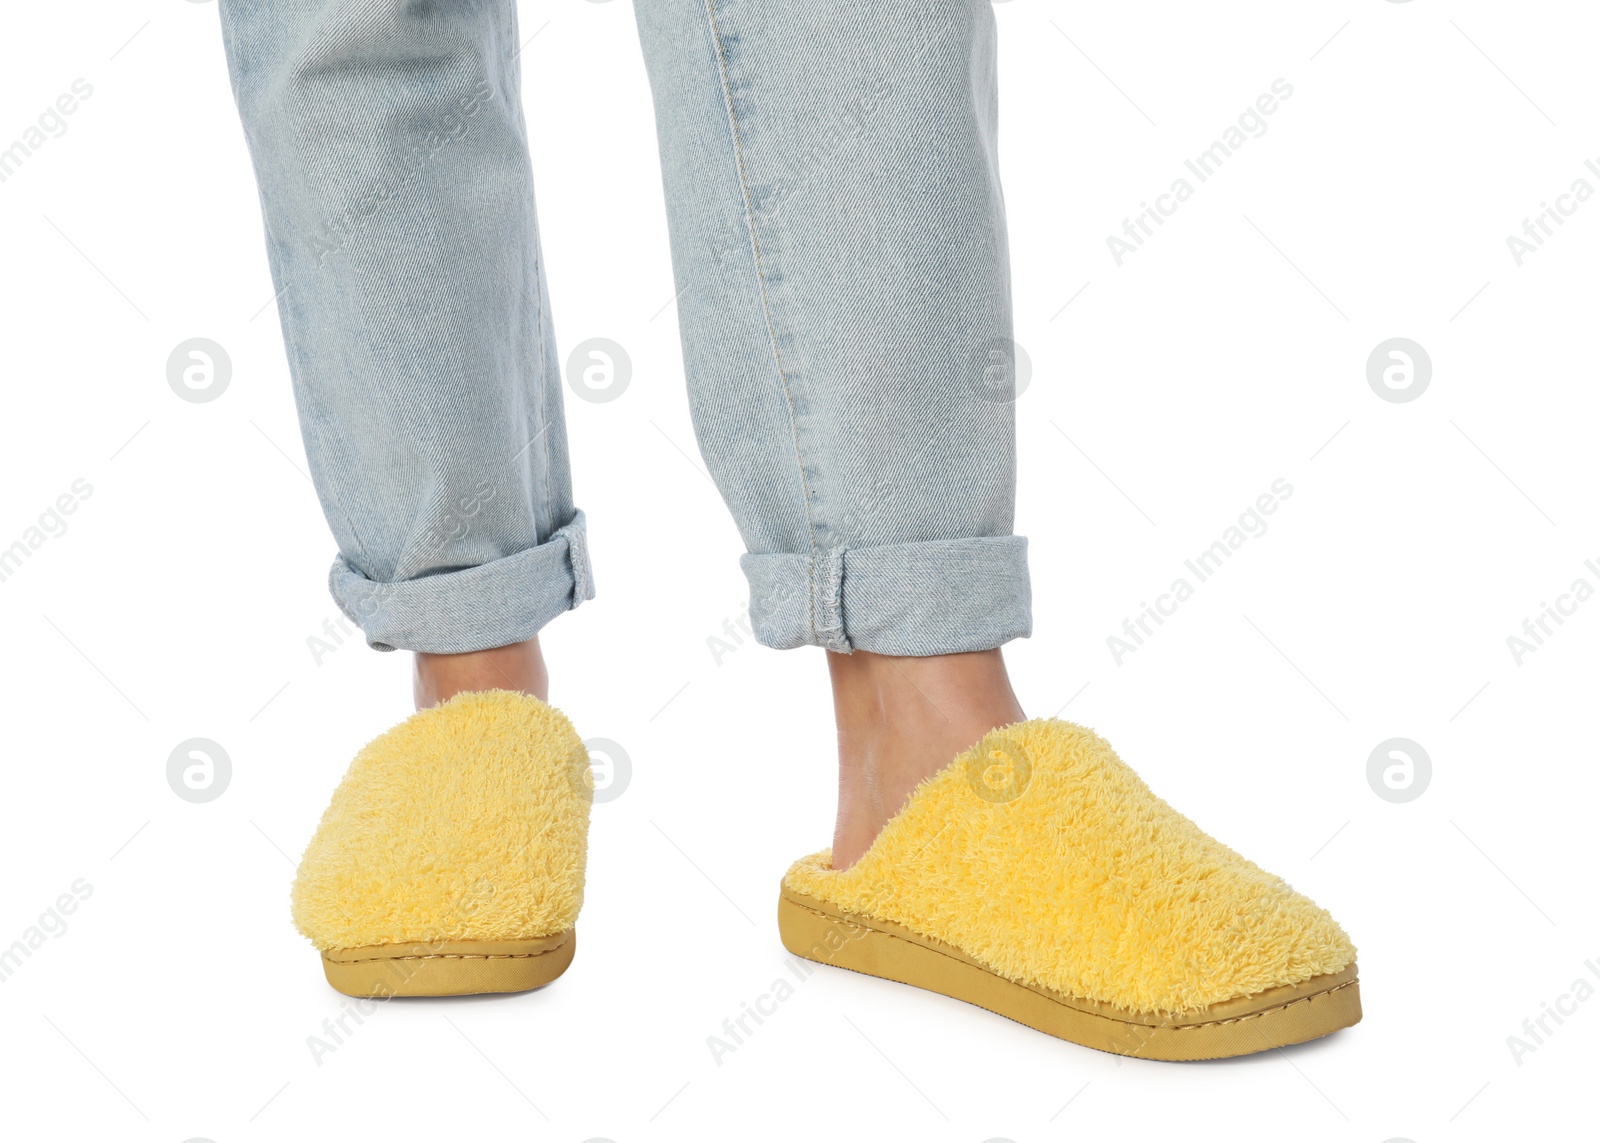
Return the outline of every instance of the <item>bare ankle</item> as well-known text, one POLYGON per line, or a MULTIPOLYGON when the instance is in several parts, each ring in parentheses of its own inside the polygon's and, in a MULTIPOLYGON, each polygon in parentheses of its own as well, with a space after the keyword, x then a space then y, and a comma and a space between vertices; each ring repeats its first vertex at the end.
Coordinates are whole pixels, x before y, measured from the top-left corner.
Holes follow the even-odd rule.
POLYGON ((439 704, 462 692, 503 689, 521 692, 548 701, 548 673, 537 637, 528 641, 480 651, 456 654, 416 653, 413 678, 414 701, 418 710, 439 704))
POLYGON ((938 772, 991 729, 1021 720, 1024 716, 1009 683, 999 650, 929 657, 898 657, 859 652, 849 656, 828 655, 839 731, 840 778, 833 867, 846 869, 867 850, 885 823, 896 814, 920 782, 938 772))

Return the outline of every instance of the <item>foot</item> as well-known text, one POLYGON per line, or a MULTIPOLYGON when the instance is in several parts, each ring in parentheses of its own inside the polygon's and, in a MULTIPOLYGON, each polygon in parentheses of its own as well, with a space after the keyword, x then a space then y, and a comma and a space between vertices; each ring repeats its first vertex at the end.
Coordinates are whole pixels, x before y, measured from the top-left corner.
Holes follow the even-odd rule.
POLYGON ((540 986, 562 973, 573 954, 573 927, 582 901, 590 804, 587 753, 569 720, 540 700, 503 689, 466 693, 417 713, 365 746, 352 761, 300 862, 291 897, 295 924, 320 952, 325 976, 334 988, 351 996, 436 995, 517 991, 540 986))
POLYGON ((840 770, 838 807, 832 857, 833 869, 848 869, 865 853, 886 823, 903 807, 917 785, 941 770, 990 730, 1024 720, 1025 716, 1011 688, 999 649, 928 657, 897 657, 858 651, 850 655, 828 653, 838 731, 840 770))
MULTIPOLYGON (((825 849, 794 862, 784 879, 778 917, 785 947, 797 956, 899 981, 967 1001, 1062 1038, 1118 1054, 1176 1061, 1234 1056, 1313 1039, 1361 1020, 1355 946, 1326 910, 1207 834, 1154 794, 1098 734, 1073 724, 1046 718, 997 729, 921 785, 859 861, 841 872, 825 849)), ((1267 808, 1292 818, 1301 809, 1288 803, 1267 808)), ((1226 751, 1222 738, 1205 746, 1226 751)))
POLYGON ((548 702, 548 675, 537 637, 527 641, 477 652, 450 654, 416 653, 413 690, 416 708, 422 710, 435 706, 462 692, 512 689, 548 702))

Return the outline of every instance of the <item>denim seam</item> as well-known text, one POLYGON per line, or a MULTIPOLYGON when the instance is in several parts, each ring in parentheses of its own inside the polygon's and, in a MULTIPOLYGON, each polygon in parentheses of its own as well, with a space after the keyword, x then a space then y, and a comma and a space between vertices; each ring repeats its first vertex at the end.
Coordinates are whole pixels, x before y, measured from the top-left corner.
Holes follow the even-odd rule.
MULTIPOLYGON (((547 426, 545 422, 548 415, 543 388, 548 382, 547 347, 547 331, 544 312, 545 300, 543 294, 542 243, 536 232, 532 239, 533 246, 535 289, 535 321, 538 344, 538 370, 534 392, 537 398, 536 405, 540 424, 534 440, 542 436, 547 426)), ((541 441, 535 446, 543 457, 544 475, 542 486, 545 518, 553 526, 555 517, 552 493, 550 448, 548 441, 541 441)))
MULTIPOLYGON (((535 305, 534 314, 538 343, 538 369, 536 385, 533 391, 539 398, 536 405, 540 422, 540 430, 535 439, 543 435, 546 413, 543 389, 548 377, 547 358, 547 331, 544 316, 545 299, 543 295, 544 279, 542 264, 542 240, 535 226, 531 239, 535 285, 535 305)), ((543 497, 546 521, 553 526, 555 517, 552 494, 550 449, 547 442, 540 442, 537 447, 542 455, 544 463, 543 497)), ((519 77, 517 112, 519 119, 523 117, 521 106, 519 77)), ((516 3, 511 3, 513 23, 516 27, 516 3)), ((521 35, 519 30, 513 33, 511 43, 516 43, 521 35)), ((530 182, 529 196, 531 207, 534 193, 530 182)), ((510 62, 514 65, 518 57, 514 56, 510 62)))
POLYGON ((585 529, 576 526, 576 516, 573 522, 562 527, 552 534, 551 539, 564 538, 566 542, 568 571, 573 581, 571 609, 575 609, 583 602, 593 597, 593 585, 587 548, 585 529))
POLYGON ((808 589, 811 624, 814 637, 821 639, 816 610, 816 571, 817 539, 815 523, 812 516, 810 483, 799 445, 797 413, 777 336, 774 317, 767 288, 767 281, 744 160, 742 139, 736 107, 728 76, 726 59, 715 11, 715 0, 705 0, 705 9, 729 122, 730 136, 763 313, 775 364, 790 414, 792 440, 795 458, 802 485, 805 515, 810 542, 810 582, 808 589))
MULTIPOLYGON (((547 426, 543 397, 547 376, 547 341, 544 308, 541 240, 536 227, 532 236, 534 276, 533 316, 537 346, 537 364, 533 384, 527 388, 537 420, 529 445, 534 446, 543 460, 544 474, 536 511, 542 518, 535 521, 535 539, 542 543, 557 532, 551 489, 550 451, 546 443, 536 444, 547 426)), ((517 65, 518 54, 510 54, 503 62, 501 81, 497 93, 513 112, 525 137, 526 130, 521 103, 520 72, 517 65)), ((520 41, 520 29, 516 3, 508 5, 509 37, 505 45, 507 52, 520 41)), ((526 287, 516 282, 518 292, 526 299, 526 287)), ((513 468, 510 476, 517 477, 517 470, 513 468)), ((530 201, 533 195, 530 182, 530 201)), ((529 461, 531 472, 534 461, 529 461)))
MULTIPOLYGON (((825 580, 813 588, 813 601, 819 588, 823 596, 823 611, 828 626, 818 630, 819 639, 824 632, 831 636, 835 633, 848 651, 855 649, 846 630, 843 607, 846 548, 832 547, 820 553, 826 561, 825 580)), ((811 566, 816 567, 817 554, 814 550, 811 566)), ((833 651, 839 648, 829 647, 833 651)))

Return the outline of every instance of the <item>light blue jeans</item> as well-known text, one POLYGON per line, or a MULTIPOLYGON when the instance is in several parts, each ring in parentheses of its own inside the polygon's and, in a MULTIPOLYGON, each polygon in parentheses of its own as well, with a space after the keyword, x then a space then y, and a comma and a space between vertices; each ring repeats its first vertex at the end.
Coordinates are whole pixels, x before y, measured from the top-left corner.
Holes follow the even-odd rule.
MULTIPOLYGON (((875 0, 870 4, 761 0, 643 0, 636 13, 655 101, 691 411, 703 456, 741 531, 755 634, 766 645, 923 656, 991 648, 1031 631, 1025 539, 1012 535, 1015 471, 1009 267, 996 153, 995 28, 989 0, 875 0)), ((463 653, 522 641, 594 593, 583 522, 571 489, 556 347, 541 259, 520 91, 515 0, 220 0, 232 81, 256 169, 284 335, 311 471, 340 552, 330 576, 334 598, 377 648, 463 653)))

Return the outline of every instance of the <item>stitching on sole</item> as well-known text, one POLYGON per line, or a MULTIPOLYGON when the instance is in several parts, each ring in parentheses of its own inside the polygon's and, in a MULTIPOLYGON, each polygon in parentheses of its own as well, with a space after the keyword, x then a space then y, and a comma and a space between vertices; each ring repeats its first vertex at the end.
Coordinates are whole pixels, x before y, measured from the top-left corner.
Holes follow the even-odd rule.
POLYGON ((565 941, 563 944, 540 952, 520 954, 438 954, 371 957, 347 960, 335 960, 327 956, 326 951, 322 955, 324 960, 333 965, 348 965, 398 961, 455 959, 468 960, 533 959, 553 954, 565 948, 565 941))
MULTIPOLYGON (((1357 978, 1305 996, 1298 997, 1279 1005, 1241 1016, 1190 1024, 1145 1024, 1078 1007, 1068 1001, 1002 976, 990 969, 944 951, 898 935, 857 919, 859 915, 837 916, 800 903, 785 895, 784 901, 794 907, 831 922, 857 925, 878 935, 944 957, 964 966, 985 973, 1012 986, 1026 990, 1051 1003, 1079 1014, 1099 1018, 1122 1027, 1176 1032, 1212 1028, 1257 1019, 1286 1009, 1296 1004, 1326 997, 1360 982, 1357 978)), ((808 957, 801 953, 795 954, 832 967, 840 967, 866 975, 876 975, 829 961, 808 957)), ((982 1003, 976 1005, 994 1012, 982 1003)))
POLYGON ((1270 1014, 1282 1011, 1300 1003, 1305 1003, 1330 996, 1344 989, 1357 985, 1359 979, 1353 979, 1322 991, 1295 998, 1283 1004, 1238 1017, 1187 1025, 1157 1025, 1170 1031, 1180 1032, 1197 1029, 1210 1028, 1257 1019, 1270 1014))

